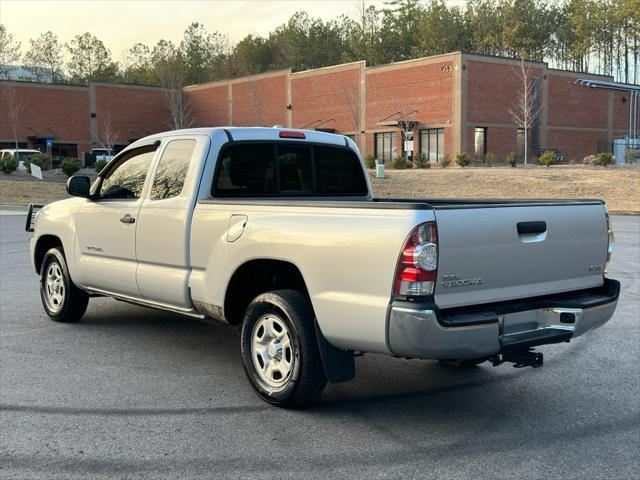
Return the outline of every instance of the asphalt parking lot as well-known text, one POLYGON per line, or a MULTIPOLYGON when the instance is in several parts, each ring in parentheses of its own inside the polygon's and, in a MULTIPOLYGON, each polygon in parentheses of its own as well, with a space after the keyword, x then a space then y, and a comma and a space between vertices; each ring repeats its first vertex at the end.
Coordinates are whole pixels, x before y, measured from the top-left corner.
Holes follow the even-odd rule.
POLYGON ((567 344, 544 347, 545 365, 542 369, 515 369, 508 365, 458 369, 426 361, 409 361, 374 355, 357 358, 357 379, 349 383, 329 386, 317 404, 301 411, 286 411, 267 406, 256 397, 244 377, 239 351, 239 335, 236 329, 207 324, 106 299, 93 299, 83 322, 71 326, 48 321, 40 305, 37 276, 30 269, 23 216, 0 217, 0 478, 393 478, 504 478, 623 479, 640 478, 640 249, 640 217, 614 217, 617 247, 609 276, 622 280, 623 292, 614 319, 598 331, 567 344))

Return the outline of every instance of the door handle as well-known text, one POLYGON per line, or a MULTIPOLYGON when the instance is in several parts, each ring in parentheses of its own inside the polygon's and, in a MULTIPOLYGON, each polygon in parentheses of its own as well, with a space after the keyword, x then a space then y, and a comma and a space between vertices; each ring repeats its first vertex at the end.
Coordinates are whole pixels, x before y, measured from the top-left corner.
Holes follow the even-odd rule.
POLYGON ((517 230, 519 235, 536 234, 540 234, 545 233, 547 229, 546 222, 542 221, 533 221, 531 222, 521 222, 517 223, 517 230))
POLYGON ((120 222, 127 224, 131 224, 135 223, 135 218, 133 217, 129 214, 125 214, 121 219, 120 217, 120 222))

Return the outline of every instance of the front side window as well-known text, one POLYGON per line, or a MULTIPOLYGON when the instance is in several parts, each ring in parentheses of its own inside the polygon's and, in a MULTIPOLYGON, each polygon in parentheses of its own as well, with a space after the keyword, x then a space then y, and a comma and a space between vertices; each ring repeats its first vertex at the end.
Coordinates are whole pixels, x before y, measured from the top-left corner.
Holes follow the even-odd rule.
POLYGON ((136 199, 140 198, 148 171, 155 153, 155 147, 142 149, 133 151, 118 162, 118 166, 108 172, 106 177, 103 178, 100 190, 100 199, 136 199))
POLYGON ((474 153, 477 158, 483 158, 487 151, 487 127, 476 127, 474 130, 474 153))
POLYGON ((398 156, 397 140, 397 136, 396 132, 383 132, 374 134, 375 138, 375 158, 386 164, 391 162, 394 158, 398 156))
POLYGON ((324 195, 363 196, 368 194, 367 185, 359 158, 351 150, 336 147, 315 145, 276 143, 253 143, 230 145, 224 149, 219 159, 218 170, 212 194, 218 197, 285 196, 315 196, 324 195))
POLYGON ((179 195, 182 191, 192 156, 194 150, 196 145, 196 141, 192 139, 186 139, 182 140, 174 140, 168 143, 162 155, 155 175, 151 192, 151 199, 155 200, 171 198, 179 195))
POLYGON ((444 144, 444 128, 435 128, 431 129, 422 130, 421 133, 420 143, 421 153, 426 156, 429 162, 437 162, 445 155, 444 144))

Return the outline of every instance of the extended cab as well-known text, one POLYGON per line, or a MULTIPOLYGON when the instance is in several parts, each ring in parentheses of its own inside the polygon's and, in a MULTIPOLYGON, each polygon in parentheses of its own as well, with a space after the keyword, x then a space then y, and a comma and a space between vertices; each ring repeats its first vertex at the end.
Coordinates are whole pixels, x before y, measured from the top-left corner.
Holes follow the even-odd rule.
POLYGON ((246 374, 256 392, 267 402, 284 407, 308 402, 320 394, 326 383, 350 380, 354 375, 354 353, 373 352, 409 358, 434 359, 455 365, 510 362, 518 366, 542 366, 542 354, 532 350, 536 346, 569 341, 608 322, 616 307, 620 284, 604 275, 614 245, 605 203, 599 200, 567 201, 502 201, 377 199, 372 196, 367 174, 354 141, 342 136, 311 131, 270 128, 209 128, 168 132, 141 139, 116 155, 91 186, 88 177, 72 177, 66 186, 72 198, 30 210, 26 228, 35 230, 30 249, 33 266, 40 277, 43 308, 54 321, 73 322, 82 318, 91 296, 109 296, 123 301, 241 326, 241 351, 246 374))

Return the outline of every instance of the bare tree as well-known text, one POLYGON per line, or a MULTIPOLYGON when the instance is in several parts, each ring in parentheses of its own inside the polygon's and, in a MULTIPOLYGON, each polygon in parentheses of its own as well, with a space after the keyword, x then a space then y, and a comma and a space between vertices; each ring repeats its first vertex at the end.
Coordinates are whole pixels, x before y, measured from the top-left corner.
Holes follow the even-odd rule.
POLYGON ((184 94, 182 88, 178 87, 165 87, 164 88, 165 99, 170 112, 169 124, 172 129, 180 129, 189 128, 191 125, 193 120, 191 107, 184 94))
POLYGON ((20 46, 21 46, 20 42, 15 41, 13 35, 9 33, 4 25, 0 24, 0 79, 10 79, 10 74, 14 65, 19 62, 21 57, 20 46))
POLYGON ((18 139, 18 130, 24 111, 26 108, 26 101, 25 97, 21 95, 13 84, 7 83, 2 86, 2 97, 4 101, 6 110, 6 117, 9 121, 13 135, 16 150, 19 148, 18 139))
POLYGON ((404 142, 413 141, 413 137, 415 129, 418 125, 418 121, 408 118, 415 113, 419 113, 416 109, 410 110, 407 104, 399 113, 397 121, 398 126, 401 128, 403 145, 402 146, 404 154, 403 155, 405 161, 408 162, 409 160, 408 156, 409 152, 404 147, 404 142))
POLYGON ((532 73, 529 67, 522 58, 519 69, 515 71, 520 84, 520 90, 513 105, 509 110, 512 119, 517 126, 523 130, 524 134, 524 164, 526 165, 528 161, 528 157, 529 143, 528 138, 530 129, 538 117, 540 112, 540 108, 538 100, 539 91, 535 86, 535 77, 532 73))
POLYGON ((360 108, 359 93, 356 88, 356 91, 348 91, 343 88, 343 92, 345 97, 351 114, 353 127, 354 131, 359 133, 360 113, 360 108))
POLYGON ((175 62, 164 64, 158 72, 162 88, 163 86, 165 99, 169 112, 169 124, 172 129, 180 129, 189 128, 192 123, 192 110, 190 105, 186 98, 183 90, 184 82, 183 72, 179 63, 175 62))
POLYGON ((164 91, 164 95, 167 107, 169 111, 169 124, 172 129, 181 129, 190 127, 192 122, 192 114, 191 107, 185 96, 183 89, 186 79, 185 75, 186 67, 184 60, 179 52, 172 43, 161 40, 156 46, 152 54, 152 63, 156 71, 160 84, 164 91))
POLYGON ((102 126, 100 140, 101 144, 109 150, 112 155, 113 153, 113 148, 116 143, 118 143, 118 133, 114 130, 113 125, 111 114, 112 113, 108 112, 102 118, 102 126))

